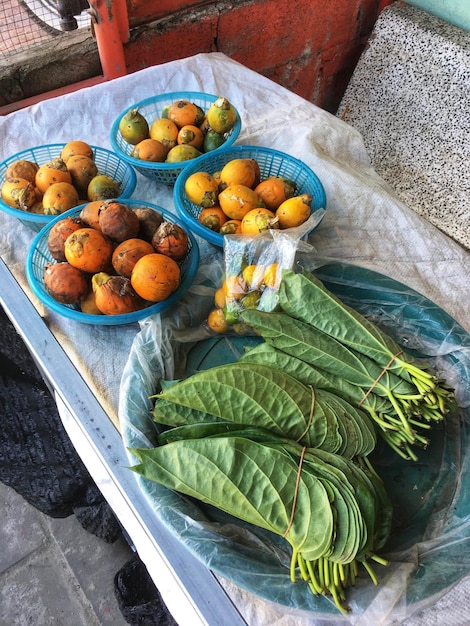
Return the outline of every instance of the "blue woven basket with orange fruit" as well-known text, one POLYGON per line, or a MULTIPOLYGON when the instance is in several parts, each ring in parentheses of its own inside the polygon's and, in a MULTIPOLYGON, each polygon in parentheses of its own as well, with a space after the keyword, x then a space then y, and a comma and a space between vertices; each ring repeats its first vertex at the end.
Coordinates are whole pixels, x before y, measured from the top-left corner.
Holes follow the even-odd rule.
MULTIPOLYGON (((200 92, 186 91, 178 91, 154 96, 133 104, 120 113, 112 125, 110 133, 110 140, 112 149, 138 172, 147 178, 152 179, 156 182, 171 186, 175 184, 178 177, 188 164, 197 163, 201 157, 197 157, 188 161, 174 162, 151 162, 136 158, 131 155, 134 145, 125 141, 120 132, 119 125, 122 117, 133 109, 137 109, 143 116, 149 125, 154 121, 165 116, 164 110, 173 103, 181 100, 193 103, 207 113, 210 106, 217 100, 219 96, 200 92)), ((221 148, 217 148, 210 153, 215 152, 232 145, 238 137, 241 129, 241 118, 235 106, 231 103, 235 110, 236 118, 234 126, 224 135, 225 139, 221 148)))
POLYGON ((312 198, 311 209, 311 214, 318 214, 318 219, 310 232, 319 224, 326 208, 326 194, 322 183, 313 170, 300 160, 288 154, 265 147, 241 145, 222 149, 204 155, 186 167, 177 180, 174 190, 174 201, 177 212, 188 228, 194 233, 216 246, 223 247, 225 236, 201 224, 198 218, 203 208, 190 201, 185 190, 186 181, 193 174, 199 172, 206 172, 212 175, 220 171, 230 161, 236 159, 254 159, 259 166, 261 180, 274 176, 283 177, 292 181, 296 184, 296 195, 305 194, 310 194, 312 198))

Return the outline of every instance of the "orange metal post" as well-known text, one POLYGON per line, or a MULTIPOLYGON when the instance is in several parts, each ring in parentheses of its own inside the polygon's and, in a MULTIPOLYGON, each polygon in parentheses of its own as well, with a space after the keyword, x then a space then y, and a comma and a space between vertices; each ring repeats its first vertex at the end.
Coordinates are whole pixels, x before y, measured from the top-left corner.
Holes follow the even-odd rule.
POLYGON ((128 33, 129 27, 126 0, 90 0, 92 22, 104 76, 106 80, 116 78, 127 73, 123 44, 128 40, 128 33))

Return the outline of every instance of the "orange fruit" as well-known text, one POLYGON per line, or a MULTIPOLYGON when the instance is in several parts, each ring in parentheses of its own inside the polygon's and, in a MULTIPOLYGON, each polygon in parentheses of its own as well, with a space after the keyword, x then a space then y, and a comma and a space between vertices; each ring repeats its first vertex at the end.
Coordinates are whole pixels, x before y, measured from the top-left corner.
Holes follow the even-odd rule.
POLYGON ((305 193, 298 196, 295 196, 286 200, 280 205, 276 211, 276 215, 279 220, 279 227, 282 229, 294 227, 298 226, 307 221, 311 214, 312 195, 305 193))
POLYGON ((243 185, 236 184, 227 186, 218 196, 219 205, 227 216, 231 219, 237 219, 242 220, 245 215, 251 210, 257 208, 259 204, 259 199, 256 193, 250 188, 243 185))
POLYGON ((209 314, 207 320, 207 324, 210 330, 217 333, 224 333, 228 331, 230 327, 225 318, 223 310, 220 308, 214 308, 209 314))
POLYGON ((153 253, 141 257, 135 264, 131 274, 131 284, 136 293, 142 298, 151 302, 159 302, 164 300, 170 296, 178 287, 181 281, 181 275, 178 263, 166 255, 158 253, 153 253))
POLYGON ((99 231, 92 228, 83 228, 75 231, 66 239, 64 246, 64 251, 67 261, 73 266, 86 272, 93 273, 104 271, 110 267, 113 250, 113 246, 110 240, 99 231))
POLYGON ((78 205, 80 202, 79 194, 77 190, 71 183, 65 182, 60 182, 50 185, 46 190, 42 199, 44 214, 49 215, 58 215, 78 205))
POLYGON ((43 193, 44 193, 50 185, 60 182, 66 182, 72 185, 72 178, 70 173, 67 169, 65 162, 61 159, 53 159, 53 160, 40 166, 37 171, 35 178, 36 187, 43 193))
POLYGON ((99 223, 99 212, 101 208, 105 202, 104 200, 98 200, 96 201, 89 202, 82 207, 80 214, 80 219, 84 222, 86 226, 100 230, 99 223))
POLYGON ((214 206, 215 207, 203 208, 198 217, 198 221, 204 226, 209 229, 216 232, 220 232, 220 227, 228 221, 227 217, 220 207, 214 206))
POLYGON ((168 148, 162 142, 152 138, 148 138, 136 144, 131 152, 131 156, 137 159, 152 162, 161 162, 165 161, 168 152, 168 148))
POLYGON ((204 140, 204 135, 202 131, 197 126, 193 125, 184 125, 179 131, 177 137, 177 143, 180 144, 189 145, 194 147, 201 151, 203 150, 204 140))
POLYGON ((240 184, 252 188, 254 187, 257 180, 259 170, 255 166, 256 162, 252 159, 246 158, 239 158, 237 159, 233 159, 226 163, 220 172, 220 179, 225 185, 240 184))
POLYGON ((150 138, 158 141, 167 147, 167 151, 176 145, 177 143, 178 134, 179 130, 177 126, 172 120, 164 118, 158 118, 150 125, 150 138))
POLYGON ((222 288, 225 294, 226 300, 237 300, 241 298, 246 295, 247 291, 247 286, 246 282, 242 276, 238 274, 234 275, 230 275, 226 277, 222 285, 222 288))
POLYGON ((172 103, 169 107, 167 113, 167 117, 174 122, 180 128, 187 125, 193 125, 198 126, 203 122, 205 115, 201 108, 195 104, 186 100, 179 100, 172 103))
POLYGON ((92 148, 88 143, 81 140, 72 140, 63 147, 61 151, 60 157, 66 164, 71 156, 80 155, 86 156, 93 160, 94 160, 94 152, 92 148))
POLYGON ((37 196, 34 185, 26 179, 20 178, 9 178, 2 184, 1 191, 1 197, 3 201, 6 204, 16 209, 27 211, 33 207, 37 200, 37 196))
POLYGON ((255 187, 255 191, 264 203, 265 207, 275 212, 279 206, 286 200, 294 195, 296 189, 296 185, 293 181, 280 177, 273 176, 262 181, 255 187))
POLYGON ((218 184, 216 179, 210 174, 206 172, 195 172, 186 179, 184 189, 189 201, 204 208, 213 207, 217 204, 218 190, 218 184))
POLYGON ((271 210, 264 208, 257 208, 249 211, 243 218, 241 224, 241 234, 256 235, 271 229, 279 229, 279 219, 271 210))
POLYGON ((237 220, 231 219, 233 220, 228 220, 220 227, 219 234, 225 235, 234 234, 241 234, 241 220, 237 220))

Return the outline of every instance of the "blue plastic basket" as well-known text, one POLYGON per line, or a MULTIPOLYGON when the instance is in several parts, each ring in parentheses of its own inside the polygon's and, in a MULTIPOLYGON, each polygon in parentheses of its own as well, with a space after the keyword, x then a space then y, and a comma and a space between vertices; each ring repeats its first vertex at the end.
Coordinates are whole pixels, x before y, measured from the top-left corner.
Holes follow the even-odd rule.
POLYGON ((83 323, 99 325, 118 325, 132 323, 149 316, 163 311, 177 302, 189 288, 193 281, 199 265, 199 249, 195 238, 187 229, 179 218, 160 207, 146 202, 136 200, 120 199, 122 203, 134 210, 141 207, 147 207, 155 210, 166 220, 184 227, 189 237, 189 250, 185 258, 179 263, 181 272, 181 282, 178 288, 165 300, 135 312, 117 315, 94 315, 81 312, 79 305, 67 305, 59 303, 50 296, 44 286, 43 276, 46 263, 55 262, 49 251, 48 244, 49 233, 54 224, 67 217, 78 217, 84 205, 81 205, 53 218, 51 222, 39 232, 33 241, 27 257, 26 268, 26 276, 32 291, 41 302, 51 310, 67 318, 83 323))
MULTIPOLYGON (((100 174, 106 174, 120 184, 120 198, 129 198, 134 192, 137 182, 135 171, 122 159, 112 151, 96 146, 91 146, 94 153, 94 160, 100 174)), ((16 153, 0 163, 0 186, 5 182, 7 167, 18 160, 27 160, 42 165, 59 156, 66 143, 58 143, 33 147, 16 153)), ((15 217, 24 224, 37 232, 52 221, 57 216, 32 213, 13 208, 5 203, 0 199, 0 208, 5 212, 15 217)))
MULTIPOLYGON (((219 96, 199 92, 185 91, 172 92, 148 98, 134 104, 123 111, 114 122, 111 129, 110 140, 113 150, 123 159, 145 177, 170 186, 174 185, 178 177, 188 164, 197 163, 201 157, 179 163, 153 162, 143 161, 130 156, 134 146, 126 142, 122 137, 119 131, 119 124, 122 117, 132 109, 137 109, 145 118, 150 126, 152 122, 161 117, 164 108, 179 100, 187 100, 197 105, 207 112, 211 104, 217 100, 219 96)), ((241 118, 235 106, 237 120, 231 131, 227 133, 225 142, 221 148, 217 148, 212 152, 217 152, 221 149, 232 145, 238 137, 241 129, 241 118)))
POLYGON ((194 204, 189 200, 185 191, 186 180, 194 173, 202 171, 213 174, 221 170, 225 164, 233 159, 244 158, 252 158, 258 163, 262 180, 270 176, 281 176, 294 181, 297 185, 296 195, 307 193, 312 196, 311 213, 326 209, 326 195, 323 185, 315 173, 303 162, 285 153, 265 147, 240 145, 222 149, 213 153, 209 153, 198 158, 197 163, 193 163, 187 167, 177 181, 174 191, 174 202, 179 215, 187 226, 195 233, 216 246, 223 247, 224 236, 202 225, 197 219, 203 207, 194 204))

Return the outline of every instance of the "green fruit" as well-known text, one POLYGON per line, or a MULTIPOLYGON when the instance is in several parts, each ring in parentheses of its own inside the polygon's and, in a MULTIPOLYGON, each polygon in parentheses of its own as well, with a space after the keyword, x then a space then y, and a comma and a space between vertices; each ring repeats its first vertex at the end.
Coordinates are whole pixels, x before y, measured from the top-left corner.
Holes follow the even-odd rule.
POLYGON ((119 130, 122 137, 126 142, 132 145, 135 145, 149 137, 149 126, 144 116, 136 109, 132 109, 125 113, 119 122, 119 130))
POLYGON ((210 128, 207 132, 204 138, 203 147, 203 152, 209 152, 218 148, 224 143, 226 139, 224 135, 216 132, 210 128))

